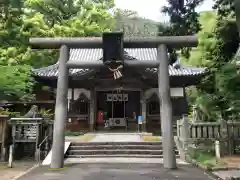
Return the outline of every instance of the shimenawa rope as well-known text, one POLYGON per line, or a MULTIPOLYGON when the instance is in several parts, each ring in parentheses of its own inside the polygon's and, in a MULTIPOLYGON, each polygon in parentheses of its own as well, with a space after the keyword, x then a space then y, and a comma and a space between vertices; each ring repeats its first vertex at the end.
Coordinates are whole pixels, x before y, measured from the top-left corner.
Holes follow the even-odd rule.
POLYGON ((109 67, 108 67, 111 72, 113 72, 114 78, 115 79, 120 79, 118 78, 122 77, 122 72, 121 74, 120 69, 124 68, 123 67, 123 65, 119 65, 117 68, 113 69, 109 67))

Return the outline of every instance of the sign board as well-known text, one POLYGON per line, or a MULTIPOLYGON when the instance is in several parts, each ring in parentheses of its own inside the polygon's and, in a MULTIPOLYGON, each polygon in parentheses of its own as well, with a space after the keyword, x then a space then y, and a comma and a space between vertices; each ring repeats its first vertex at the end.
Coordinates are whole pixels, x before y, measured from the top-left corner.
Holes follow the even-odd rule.
POLYGON ((37 131, 38 125, 34 125, 36 124, 32 125, 20 125, 16 127, 16 131, 14 132, 13 133, 17 141, 18 140, 36 140, 37 136, 37 131))
POLYGON ((142 116, 138 116, 138 124, 142 124, 142 116))
POLYGON ((105 100, 110 101, 128 101, 128 94, 112 94, 108 93, 107 95, 107 99, 105 100))
POLYGON ((36 139, 37 134, 37 130, 38 126, 36 125, 32 125, 28 127, 26 127, 24 128, 24 132, 25 138, 30 139, 36 139))

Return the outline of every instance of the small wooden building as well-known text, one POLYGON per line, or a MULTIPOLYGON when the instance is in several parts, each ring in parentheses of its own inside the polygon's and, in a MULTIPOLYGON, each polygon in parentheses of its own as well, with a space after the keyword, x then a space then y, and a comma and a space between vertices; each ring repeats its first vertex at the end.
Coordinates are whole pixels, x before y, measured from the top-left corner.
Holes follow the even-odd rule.
MULTIPOLYGON (((138 116, 142 116, 142 131, 153 132, 160 131, 160 107, 158 95, 158 86, 157 69, 153 68, 125 68, 121 69, 123 77, 119 79, 114 79, 112 69, 105 68, 96 70, 88 69, 76 69, 70 70, 69 77, 68 104, 68 119, 66 123, 66 129, 72 131, 80 131, 84 130, 91 131, 95 131, 99 111, 105 112, 106 116, 111 127, 109 131, 113 130, 128 131, 136 131, 138 128, 138 116)), ((188 106, 185 95, 185 87, 198 84, 204 71, 204 68, 188 67, 182 66, 177 62, 169 67, 170 81, 174 120, 180 119, 182 115, 188 113, 188 106)), ((53 65, 34 70, 34 75, 37 81, 56 89, 57 84, 58 67, 58 63, 53 65)), ((127 60, 156 60, 157 54, 157 50, 153 48, 143 48, 139 49, 125 49, 124 58, 127 60)), ((69 61, 74 60, 84 61, 89 60, 102 60, 102 49, 71 49, 69 61)), ((49 100, 45 98, 44 100, 49 100)))

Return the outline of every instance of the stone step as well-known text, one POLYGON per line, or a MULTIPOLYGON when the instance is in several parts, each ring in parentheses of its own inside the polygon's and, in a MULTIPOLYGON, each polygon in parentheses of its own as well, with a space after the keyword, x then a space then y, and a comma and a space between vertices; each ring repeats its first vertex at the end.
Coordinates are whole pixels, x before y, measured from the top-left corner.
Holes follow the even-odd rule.
MULTIPOLYGON (((84 158, 163 158, 163 155, 157 155, 141 154, 113 154, 109 155, 103 154, 99 154, 97 155, 67 155, 64 157, 68 159, 75 158, 81 158, 79 159, 84 158)), ((180 158, 180 156, 178 155, 176 155, 176 158, 180 158)))
POLYGON ((154 133, 144 132, 111 132, 113 133, 107 132, 95 132, 97 133, 92 132, 88 132, 87 135, 96 135, 94 136, 99 135, 121 135, 119 136, 124 135, 122 136, 129 135, 139 135, 152 136, 153 134, 154 133))
MULTIPOLYGON (((67 152, 67 155, 100 155, 104 154, 108 155, 115 154, 133 154, 140 155, 138 154, 149 155, 160 155, 164 152, 161 150, 151 150, 133 149, 119 149, 97 150, 93 149, 91 150, 71 150, 67 152)), ((178 154, 178 152, 179 151, 175 150, 175 154, 178 154)))
POLYGON ((69 149, 69 151, 74 150, 89 150, 96 149, 94 150, 109 149, 134 149, 151 150, 161 150, 162 148, 162 146, 160 145, 128 145, 130 144, 124 145, 118 145, 114 144, 115 145, 91 145, 75 146, 71 145, 69 149))
POLYGON ((71 142, 71 146, 90 146, 105 145, 119 145, 117 146, 126 145, 160 145, 161 147, 162 143, 163 142, 71 142))

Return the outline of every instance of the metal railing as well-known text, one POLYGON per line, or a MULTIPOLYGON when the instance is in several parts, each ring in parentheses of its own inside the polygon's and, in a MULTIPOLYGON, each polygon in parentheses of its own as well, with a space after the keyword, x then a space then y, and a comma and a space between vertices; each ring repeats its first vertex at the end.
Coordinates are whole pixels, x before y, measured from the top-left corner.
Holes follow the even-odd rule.
POLYGON ((36 151, 37 155, 37 162, 39 166, 41 162, 41 148, 44 143, 48 140, 49 136, 46 136, 43 140, 37 147, 36 151))

